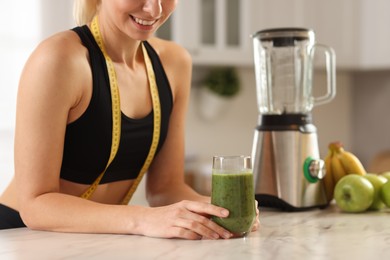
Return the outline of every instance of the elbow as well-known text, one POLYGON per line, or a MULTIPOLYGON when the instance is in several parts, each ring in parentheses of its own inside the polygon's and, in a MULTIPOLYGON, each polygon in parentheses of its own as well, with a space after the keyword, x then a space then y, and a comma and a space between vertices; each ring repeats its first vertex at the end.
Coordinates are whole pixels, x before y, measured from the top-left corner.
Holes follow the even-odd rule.
POLYGON ((22 206, 19 211, 20 216, 23 222, 29 229, 38 230, 39 230, 39 228, 37 224, 37 222, 33 216, 34 215, 31 209, 28 209, 30 208, 26 206, 22 206))
POLYGON ((163 206, 168 204, 166 203, 165 202, 164 196, 165 197, 163 193, 149 190, 147 191, 146 192, 146 199, 149 205, 149 206, 154 207, 163 206))
POLYGON ((20 216, 23 222, 29 229, 36 230, 45 230, 44 221, 43 222, 42 212, 41 212, 35 208, 37 207, 35 206, 33 201, 26 201, 22 203, 21 203, 19 211, 20 216))
POLYGON ((156 196, 153 192, 147 191, 146 194, 146 199, 148 203, 151 207, 154 207, 159 206, 157 202, 156 204, 156 196))

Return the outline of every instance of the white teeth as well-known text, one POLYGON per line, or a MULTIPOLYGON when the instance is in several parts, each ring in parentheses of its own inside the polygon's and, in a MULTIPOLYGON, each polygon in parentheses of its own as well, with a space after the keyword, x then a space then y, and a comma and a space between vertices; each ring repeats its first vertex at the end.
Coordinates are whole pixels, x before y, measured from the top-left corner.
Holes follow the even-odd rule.
POLYGON ((139 24, 144 25, 145 25, 149 26, 154 24, 155 22, 155 20, 151 21, 144 20, 134 17, 133 16, 134 21, 139 24))

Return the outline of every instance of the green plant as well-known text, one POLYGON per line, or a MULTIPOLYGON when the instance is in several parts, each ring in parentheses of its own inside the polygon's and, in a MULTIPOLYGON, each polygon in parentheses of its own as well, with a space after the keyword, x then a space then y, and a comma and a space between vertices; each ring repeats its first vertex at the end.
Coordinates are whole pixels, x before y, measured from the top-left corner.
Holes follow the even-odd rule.
POLYGON ((239 78, 236 71, 233 67, 213 67, 207 74, 203 81, 203 86, 207 88, 214 93, 223 97, 233 97, 238 93, 240 89, 240 85, 239 78))

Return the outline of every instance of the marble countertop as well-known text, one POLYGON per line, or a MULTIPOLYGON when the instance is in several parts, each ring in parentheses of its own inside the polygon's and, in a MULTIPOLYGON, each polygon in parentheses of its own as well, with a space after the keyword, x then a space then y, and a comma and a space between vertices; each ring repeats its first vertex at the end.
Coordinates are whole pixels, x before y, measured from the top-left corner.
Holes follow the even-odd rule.
POLYGON ((259 231, 253 232, 246 238, 213 241, 209 240, 192 241, 173 239, 161 239, 130 235, 90 234, 78 234, 34 231, 24 228, 0 231, 0 259, 102 259, 208 259, 235 259, 261 259, 265 260, 290 259, 348 259, 352 260, 369 259, 390 259, 390 209, 379 212, 369 212, 358 214, 341 213, 336 207, 332 206, 324 210, 317 209, 303 212, 295 212, 291 213, 274 211, 267 209, 261 209, 261 227, 259 231))

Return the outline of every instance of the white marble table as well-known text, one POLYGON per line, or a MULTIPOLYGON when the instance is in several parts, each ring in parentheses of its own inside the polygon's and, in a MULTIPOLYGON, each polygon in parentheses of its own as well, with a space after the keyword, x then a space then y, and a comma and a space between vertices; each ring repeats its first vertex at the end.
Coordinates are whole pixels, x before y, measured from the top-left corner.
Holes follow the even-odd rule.
POLYGON ((288 213, 262 210, 261 215, 261 221, 262 225, 259 231, 251 233, 247 238, 226 240, 208 241, 191 241, 172 239, 160 239, 128 235, 116 235, 76 234, 32 231, 24 228, 0 231, 0 259, 144 259, 203 259, 231 259, 238 260, 261 259, 265 260, 290 259, 346 259, 350 260, 371 259, 390 259, 390 210, 360 214, 350 214, 340 213, 334 206, 324 210, 314 210, 303 212, 288 213))

